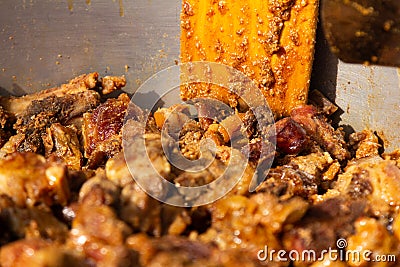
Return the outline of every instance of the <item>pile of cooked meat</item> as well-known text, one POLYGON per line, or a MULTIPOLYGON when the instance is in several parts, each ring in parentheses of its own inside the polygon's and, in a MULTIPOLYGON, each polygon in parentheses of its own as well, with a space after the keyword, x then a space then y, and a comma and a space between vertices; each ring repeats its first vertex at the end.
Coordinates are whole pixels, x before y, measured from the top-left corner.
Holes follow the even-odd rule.
MULTIPOLYGON (((256 266, 395 266, 396 262, 356 261, 350 257, 347 261, 334 261, 320 253, 329 248, 336 249, 337 239, 346 239, 348 250, 371 251, 371 258, 381 255, 394 255, 400 258, 400 150, 385 155, 379 138, 370 130, 345 135, 340 129, 333 129, 328 118, 335 111, 335 107, 318 94, 310 98, 310 104, 295 108, 289 117, 279 119, 269 127, 275 127, 276 151, 266 156, 274 159, 271 169, 258 174, 264 180, 255 192, 249 193, 249 185, 257 165, 264 160, 260 149, 268 140, 261 139, 264 129, 258 129, 255 117, 251 110, 236 110, 242 121, 241 125, 217 123, 218 111, 202 110, 202 104, 198 105, 199 119, 188 119, 176 138, 183 156, 193 161, 201 156, 200 143, 205 138, 212 139, 217 147, 214 160, 208 169, 198 172, 186 172, 171 165, 163 151, 160 131, 173 108, 163 108, 155 111, 145 124, 141 123, 142 109, 135 107, 136 113, 126 118, 127 108, 132 105, 129 96, 120 90, 126 83, 123 77, 101 77, 96 73, 80 76, 59 87, 23 97, 5 97, 0 99, 0 266, 256 266), (225 197, 208 205, 190 208, 180 208, 159 202, 145 193, 132 177, 124 157, 122 142, 124 136, 134 136, 142 133, 155 168, 162 176, 172 182, 187 186, 205 185, 216 179, 233 157, 248 156, 250 161, 241 180, 225 197), (271 250, 299 251, 315 250, 321 261, 282 261, 274 256, 271 262, 258 259, 258 252, 266 246, 271 250), (240 132, 250 140, 240 152, 233 149, 226 128, 240 132)), ((173 106, 178 116, 187 116, 186 106, 173 106)))

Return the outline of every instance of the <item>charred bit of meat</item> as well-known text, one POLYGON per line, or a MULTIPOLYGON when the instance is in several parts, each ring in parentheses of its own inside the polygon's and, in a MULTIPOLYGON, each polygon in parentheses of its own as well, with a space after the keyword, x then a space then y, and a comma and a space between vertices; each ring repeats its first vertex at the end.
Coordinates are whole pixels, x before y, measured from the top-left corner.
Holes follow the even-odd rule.
POLYGON ((334 128, 328 123, 326 118, 318 113, 315 107, 307 105, 309 106, 301 106, 294 109, 291 114, 291 118, 305 129, 306 133, 323 148, 325 149, 341 162, 350 158, 350 154, 347 148, 346 142, 344 140, 344 135, 338 130, 334 130, 334 128))
POLYGON ((67 166, 68 167, 74 170, 80 170, 82 166, 83 157, 80 148, 80 143, 78 139, 77 133, 77 129, 72 126, 63 126, 58 123, 53 123, 50 127, 46 129, 46 134, 42 134, 42 138, 45 149, 45 156, 48 157, 53 155, 59 158, 63 159, 67 166))
POLYGON ((336 247, 336 241, 340 238, 348 238, 354 231, 353 223, 361 216, 367 213, 367 206, 365 202, 361 201, 350 201, 344 198, 332 198, 316 205, 310 207, 302 220, 298 222, 289 230, 284 233, 283 239, 283 243, 286 250, 295 250, 301 253, 303 251, 307 249, 311 249, 316 252, 319 257, 321 252, 321 251, 329 247, 336 247))
POLYGON ((0 105, 10 114, 12 114, 16 117, 21 117, 25 113, 27 108, 31 105, 33 101, 40 101, 49 97, 61 98, 65 96, 69 96, 84 92, 92 89, 96 89, 98 84, 98 80, 99 74, 96 72, 88 74, 84 74, 73 79, 67 84, 64 84, 59 87, 57 87, 38 92, 38 93, 28 95, 20 97, 0 97, 0 105))
POLYGON ((43 156, 28 152, 30 153, 14 153, 4 159, 0 160, 0 194, 4 194, 8 196, 20 207, 30 206, 30 207, 42 204, 50 206, 56 204, 66 205, 68 203, 70 192, 67 180, 67 169, 63 162, 50 158, 46 160, 43 156))
POLYGON ((102 94, 104 95, 109 94, 126 86, 126 81, 125 77, 121 76, 122 77, 112 76, 106 76, 101 79, 102 94))
POLYGON ((92 168, 99 165, 103 164, 105 159, 112 157, 121 151, 122 133, 122 128, 125 116, 130 100, 126 94, 122 94, 116 99, 109 99, 104 103, 99 105, 93 112, 84 114, 84 120, 83 133, 85 156, 88 160, 88 166, 92 168))
POLYGON ((322 183, 324 175, 334 163, 334 162, 328 153, 313 153, 303 156, 299 156, 291 159, 287 164, 273 168, 269 172, 265 181, 258 187, 257 191, 262 192, 269 192, 282 198, 289 198, 293 196, 300 196, 306 199, 311 199, 323 190, 322 183))
MULTIPOLYGON (((347 249, 351 251, 359 251, 362 253, 366 253, 367 250, 371 252, 370 259, 374 260, 383 255, 391 255, 396 257, 400 257, 400 245, 393 235, 389 233, 385 226, 380 223, 376 219, 367 217, 362 217, 354 222, 355 233, 347 238, 348 244, 347 249)), ((368 265, 368 259, 357 258, 357 255, 351 254, 348 263, 352 266, 368 265)), ((376 264, 371 266, 377 266, 376 264)))
POLYGON ((4 233, 8 233, 8 238, 2 241, 7 241, 8 242, 23 238, 29 239, 40 238, 60 242, 65 242, 68 235, 68 229, 66 225, 56 219, 51 212, 35 207, 19 207, 8 197, 2 194, 1 198, 0 215, 0 223, 3 227, 2 230, 4 233))
POLYGON ((358 159, 371 156, 378 156, 379 154, 379 150, 381 146, 379 143, 378 137, 371 131, 367 130, 364 130, 364 131, 351 134, 349 138, 349 143, 353 148, 356 152, 355 155, 356 159, 358 159))
POLYGON ((297 123, 293 119, 289 118, 285 118, 275 123, 276 131, 276 138, 277 146, 279 150, 286 154, 295 154, 295 155, 300 153, 308 147, 310 141, 309 140, 305 130, 297 123))

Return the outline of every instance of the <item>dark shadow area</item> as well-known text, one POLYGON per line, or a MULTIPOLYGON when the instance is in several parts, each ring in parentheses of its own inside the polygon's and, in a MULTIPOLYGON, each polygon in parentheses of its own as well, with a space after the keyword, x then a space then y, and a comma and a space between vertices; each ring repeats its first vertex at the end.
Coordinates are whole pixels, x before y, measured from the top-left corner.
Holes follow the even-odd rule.
MULTIPOLYGON (((330 50, 328 42, 325 37, 321 22, 319 22, 317 30, 317 41, 315 47, 315 53, 310 85, 310 91, 315 90, 319 91, 333 103, 335 103, 336 97, 337 78, 338 70, 338 64, 339 60, 330 50)), ((334 126, 338 126, 340 124, 341 118, 340 118, 344 111, 339 108, 331 117, 332 123, 334 126)), ((345 132, 350 132, 353 130, 349 128, 345 132)))
POLYGON ((336 96, 336 82, 338 70, 338 59, 335 55, 331 53, 328 43, 324 35, 321 22, 320 24, 319 22, 317 30, 317 40, 315 48, 315 55, 314 59, 312 75, 311 76, 310 91, 315 89, 318 90, 326 96, 330 101, 335 102, 336 96))
POLYGON ((159 94, 154 91, 149 92, 144 94, 142 93, 135 93, 134 102, 137 105, 141 108, 145 110, 149 110, 152 112, 154 112, 159 108, 163 107, 165 103, 164 102, 159 94))
POLYGON ((127 93, 127 95, 131 98, 132 95, 122 90, 118 90, 114 91, 108 94, 104 95, 101 96, 101 101, 104 102, 108 99, 111 98, 117 98, 123 93, 127 93))
MULTIPOLYGON (((340 126, 345 134, 345 140, 348 140, 349 139, 349 135, 355 132, 354 128, 350 125, 346 124, 347 125, 340 125, 340 126)), ((340 117, 339 116, 341 115, 338 115, 334 114, 333 119, 338 119, 336 120, 340 121, 340 117)), ((335 126, 337 126, 336 124, 335 126)))
POLYGON ((375 136, 378 138, 378 143, 380 144, 379 153, 382 154, 384 153, 386 148, 385 145, 385 141, 383 140, 378 132, 374 131, 375 136))
POLYGON ((5 88, 0 86, 0 96, 9 96, 10 94, 10 92, 5 88))
POLYGON ((22 96, 28 94, 28 92, 22 88, 22 87, 15 83, 12 84, 12 89, 10 93, 11 95, 16 96, 22 96))
POLYGON ((22 87, 15 83, 13 83, 12 86, 12 88, 7 89, 3 87, 0 86, 0 96, 20 96, 26 95, 27 93, 22 87))

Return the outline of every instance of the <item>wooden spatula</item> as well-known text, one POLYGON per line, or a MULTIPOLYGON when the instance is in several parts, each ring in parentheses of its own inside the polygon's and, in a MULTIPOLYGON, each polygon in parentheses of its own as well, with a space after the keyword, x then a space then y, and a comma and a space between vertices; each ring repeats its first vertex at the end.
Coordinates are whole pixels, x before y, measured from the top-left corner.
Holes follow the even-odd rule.
MULTIPOLYGON (((276 116, 288 115, 294 107, 306 102, 312 66, 318 11, 318 0, 227 0, 223 1, 209 0, 184 0, 181 18, 181 62, 202 61, 210 61, 226 64, 243 72, 256 83, 266 98, 270 107, 276 116)), ((181 96, 184 100, 202 96, 209 96, 223 101, 233 106, 240 106, 240 101, 226 89, 214 86, 202 87, 198 85, 193 85, 181 88, 181 96)))

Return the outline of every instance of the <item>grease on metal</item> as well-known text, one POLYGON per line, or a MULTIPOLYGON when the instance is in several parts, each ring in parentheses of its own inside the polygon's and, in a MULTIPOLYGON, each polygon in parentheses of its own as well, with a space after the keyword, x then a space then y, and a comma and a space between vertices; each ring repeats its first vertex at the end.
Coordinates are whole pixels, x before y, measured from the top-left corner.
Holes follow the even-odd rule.
MULTIPOLYGON (((119 14, 122 18, 124 15, 124 9, 123 0, 119 0, 119 14)), ((73 12, 74 0, 69 0, 67 1, 68 5, 68 9, 73 12)), ((85 1, 87 5, 90 5, 91 4, 91 0, 87 0, 85 1)), ((115 2, 115 0, 112 1, 115 2)))
MULTIPOLYGON (((119 0, 119 15, 122 17, 124 17, 124 9, 123 0, 119 0)), ((116 0, 113 0, 113 2, 116 2, 116 0)))
POLYGON ((73 11, 73 0, 68 0, 68 9, 71 11, 73 11))
POLYGON ((399 89, 400 87, 400 68, 397 69, 398 80, 399 84, 399 89))
POLYGON ((125 16, 124 15, 124 11, 123 0, 119 0, 119 12, 121 17, 125 16))

